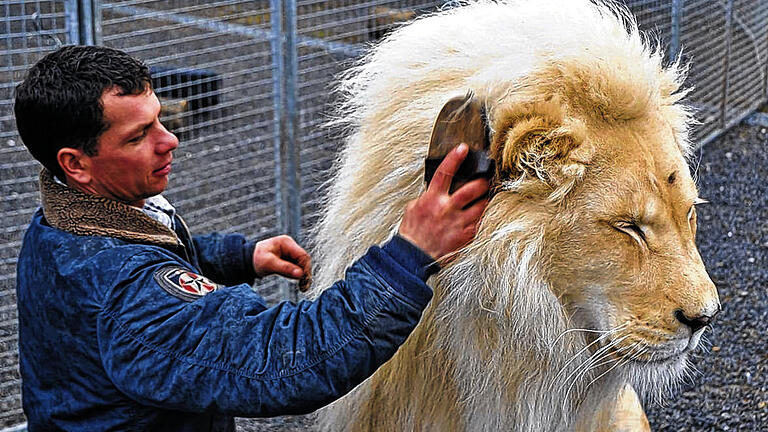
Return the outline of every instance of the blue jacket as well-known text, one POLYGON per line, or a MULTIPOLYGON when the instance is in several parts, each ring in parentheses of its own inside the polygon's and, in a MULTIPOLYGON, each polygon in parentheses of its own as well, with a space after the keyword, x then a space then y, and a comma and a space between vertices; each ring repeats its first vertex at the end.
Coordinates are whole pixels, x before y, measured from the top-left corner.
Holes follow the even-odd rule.
POLYGON ((233 416, 269 416, 310 412, 347 393, 391 357, 415 327, 432 294, 425 282, 431 258, 398 236, 381 247, 373 247, 347 270, 346 276, 313 301, 285 302, 270 309, 249 284, 255 280, 250 257, 254 246, 239 235, 190 236, 179 218, 176 233, 130 206, 58 185, 45 170, 41 176, 42 209, 36 212, 24 239, 18 263, 19 346, 23 405, 30 430, 164 430, 197 431, 234 430, 233 416))

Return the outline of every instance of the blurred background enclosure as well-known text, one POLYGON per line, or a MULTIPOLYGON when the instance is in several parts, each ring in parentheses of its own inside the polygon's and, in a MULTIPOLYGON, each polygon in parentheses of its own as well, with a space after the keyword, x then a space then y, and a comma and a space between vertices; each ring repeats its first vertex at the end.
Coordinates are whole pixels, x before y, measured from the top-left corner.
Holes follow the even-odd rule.
MULTIPOLYGON (((3 0, 0 47, 0 219, 0 429, 23 425, 18 369, 15 276, 16 259, 26 225, 39 204, 37 181, 39 166, 26 151, 17 134, 13 117, 14 90, 30 65, 62 44, 98 44, 122 49, 143 60, 152 68, 155 89, 164 103, 164 121, 180 138, 171 185, 166 194, 195 232, 213 231, 240 232, 252 237, 288 233, 301 240, 315 220, 322 184, 328 177, 339 143, 338 132, 323 129, 335 76, 395 26, 426 13, 457 5, 453 2, 420 0, 24 0, 3 0)), ((694 133, 698 146, 710 141, 767 101, 768 0, 625 0, 643 30, 657 39, 673 62, 682 48, 683 61, 691 64, 687 85, 695 88, 686 101, 696 109, 700 123, 694 133)), ((291 297, 296 290, 279 280, 267 279, 259 287, 271 301, 291 297)))

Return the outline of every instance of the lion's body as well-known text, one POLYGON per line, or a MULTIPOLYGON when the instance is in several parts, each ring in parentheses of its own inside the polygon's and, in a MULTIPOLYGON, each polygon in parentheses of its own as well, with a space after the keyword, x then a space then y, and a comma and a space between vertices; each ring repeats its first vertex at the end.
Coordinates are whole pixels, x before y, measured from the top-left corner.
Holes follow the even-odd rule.
MULTIPOLYGON (((596 6, 587 0, 480 2, 421 19, 397 31, 375 49, 341 84, 348 97, 340 122, 350 130, 316 239, 316 287, 329 286, 369 245, 381 243, 395 232, 407 203, 423 192, 423 165, 433 121, 446 100, 471 90, 484 102, 493 134, 491 152, 499 167, 495 193, 484 216, 476 239, 430 282, 436 292, 418 327, 393 359, 349 395, 320 413, 328 431, 494 431, 498 430, 543 431, 612 429, 622 422, 648 428, 638 401, 627 383, 649 390, 671 384, 683 370, 681 359, 661 374, 638 366, 609 371, 609 357, 596 358, 590 333, 615 335, 629 328, 650 334, 646 327, 676 335, 681 331, 667 317, 667 308, 635 300, 659 287, 638 286, 640 277, 656 281, 653 271, 700 263, 692 256, 690 264, 643 258, 630 237, 597 227, 597 210, 630 205, 624 190, 644 193, 646 168, 664 179, 673 168, 668 184, 682 190, 659 202, 674 215, 696 195, 683 155, 687 151, 685 110, 677 106, 678 71, 661 67, 660 54, 648 50, 631 19, 617 17, 609 6, 596 6), (546 143, 562 147, 541 156, 540 138, 545 135, 546 143), (595 285, 610 287, 593 293, 585 275, 595 275, 595 285), (588 313, 593 304, 607 317, 588 313), (634 304, 620 306, 623 296, 634 304)), ((706 291, 700 267, 685 274, 706 291)), ((683 309, 686 301, 710 307, 711 291, 706 303, 671 294, 683 309)), ((626 331, 612 348, 621 352, 626 331)), ((637 358, 654 355, 627 348, 637 358)))

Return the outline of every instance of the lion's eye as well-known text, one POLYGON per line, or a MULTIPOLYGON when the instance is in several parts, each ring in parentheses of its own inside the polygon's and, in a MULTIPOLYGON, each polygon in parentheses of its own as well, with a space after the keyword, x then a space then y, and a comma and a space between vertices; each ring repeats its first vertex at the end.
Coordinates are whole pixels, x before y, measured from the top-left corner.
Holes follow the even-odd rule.
POLYGON ((647 239, 644 231, 637 223, 630 221, 618 221, 614 223, 614 227, 618 230, 630 236, 637 241, 640 246, 643 246, 647 244, 647 239))

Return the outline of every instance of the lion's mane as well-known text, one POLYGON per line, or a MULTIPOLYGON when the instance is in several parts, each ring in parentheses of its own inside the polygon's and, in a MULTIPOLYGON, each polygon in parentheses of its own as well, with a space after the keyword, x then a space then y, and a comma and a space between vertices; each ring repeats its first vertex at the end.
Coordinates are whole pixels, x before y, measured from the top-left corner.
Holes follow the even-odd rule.
MULTIPOLYGON (((392 33, 344 76, 339 88, 344 100, 334 125, 345 131, 346 139, 329 191, 313 249, 317 272, 315 287, 329 286, 371 244, 381 244, 395 232, 408 202, 423 193, 423 165, 433 121, 446 100, 471 90, 484 102, 492 128, 504 127, 496 120, 518 109, 513 118, 526 119, 525 107, 543 103, 571 134, 583 133, 584 125, 567 121, 575 111, 583 118, 623 119, 661 112, 679 136, 680 151, 687 152, 687 113, 677 105, 681 75, 679 66, 662 67, 662 57, 640 34, 632 16, 616 4, 583 0, 473 2, 420 19, 392 33)), ((572 329, 560 303, 546 284, 547 263, 539 253, 547 238, 542 228, 545 214, 522 212, 510 203, 516 194, 538 195, 541 187, 534 174, 503 180, 484 217, 476 240, 458 253, 455 260, 429 282, 436 293, 420 324, 396 356, 354 392, 321 412, 327 430, 473 430, 570 430, 578 414, 600 404, 595 394, 617 391, 630 378, 624 374, 608 375, 584 391, 597 376, 578 367, 588 361, 584 333, 572 329)), ((546 192, 552 207, 567 199, 568 190, 583 175, 584 167, 577 164, 562 168, 560 186, 546 192)), ((497 163, 505 167, 515 163, 497 150, 497 163)))

